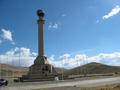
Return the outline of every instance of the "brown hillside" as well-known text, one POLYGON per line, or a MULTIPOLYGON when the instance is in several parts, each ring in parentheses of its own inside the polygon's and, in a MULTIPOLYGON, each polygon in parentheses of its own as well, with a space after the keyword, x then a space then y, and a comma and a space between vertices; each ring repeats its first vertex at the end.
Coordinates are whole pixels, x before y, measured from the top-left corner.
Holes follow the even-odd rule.
MULTIPOLYGON (((20 77, 20 76, 28 73, 29 69, 28 67, 20 67, 7 64, 0 64, 0 76, 9 76, 20 77)), ((56 67, 55 69, 58 73, 62 73, 62 70, 64 73, 67 69, 60 68, 56 67)))
MULTIPOLYGON (((58 73, 62 73, 62 70, 64 74, 68 75, 72 75, 85 74, 85 73, 88 74, 102 74, 111 73, 120 72, 120 67, 118 66, 111 66, 99 63, 98 63, 92 62, 94 63, 91 63, 81 66, 71 69, 67 70, 69 69, 64 69, 56 67, 57 68, 55 68, 58 73)), ((17 77, 23 75, 23 74, 27 74, 27 73, 29 69, 28 67, 19 67, 11 65, 5 64, 0 64, 0 76, 7 76, 5 75, 17 77)))
POLYGON ((66 72, 64 73, 66 74, 73 75, 82 74, 86 74, 84 73, 89 74, 102 74, 111 73, 120 72, 120 67, 118 66, 111 66, 99 63, 91 62, 93 63, 89 63, 85 65, 81 66, 71 69, 66 72))

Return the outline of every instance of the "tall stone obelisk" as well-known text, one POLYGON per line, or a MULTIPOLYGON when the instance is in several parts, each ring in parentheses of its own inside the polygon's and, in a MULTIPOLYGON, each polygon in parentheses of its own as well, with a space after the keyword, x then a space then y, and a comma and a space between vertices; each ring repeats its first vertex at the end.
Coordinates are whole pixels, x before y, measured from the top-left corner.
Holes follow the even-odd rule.
POLYGON ((20 79, 22 80, 20 81, 36 81, 41 80, 39 81, 44 80, 54 80, 54 78, 57 74, 58 77, 58 75, 55 69, 52 65, 48 63, 47 57, 44 56, 44 30, 43 32, 44 19, 43 19, 45 14, 44 13, 42 10, 38 10, 37 12, 38 18, 38 22, 37 20, 38 24, 38 55, 36 59, 35 60, 33 65, 29 67, 29 71, 27 75, 23 75, 20 79))
POLYGON ((46 64, 49 62, 45 59, 47 59, 44 55, 44 30, 43 32, 44 19, 43 19, 45 14, 44 13, 42 10, 38 10, 37 13, 38 19, 37 23, 38 21, 38 56, 36 60, 33 62, 37 64, 39 63, 40 64, 46 64))
POLYGON ((38 54, 39 56, 43 56, 44 54, 44 42, 43 38, 44 36, 43 29, 44 19, 43 21, 44 14, 42 10, 38 10, 37 12, 38 18, 39 16, 38 23, 38 54))

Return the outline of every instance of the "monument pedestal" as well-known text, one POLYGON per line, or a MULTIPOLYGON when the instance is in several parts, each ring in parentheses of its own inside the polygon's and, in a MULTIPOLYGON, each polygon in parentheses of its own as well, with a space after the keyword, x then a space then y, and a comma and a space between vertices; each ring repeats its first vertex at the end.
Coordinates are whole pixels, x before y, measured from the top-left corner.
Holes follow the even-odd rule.
POLYGON ((48 63, 47 58, 44 56, 38 56, 34 62, 34 64, 33 65, 29 67, 29 71, 27 75, 23 75, 21 79, 21 81, 37 81, 50 80, 54 80, 56 76, 57 77, 61 76, 59 75, 58 75, 55 69, 52 65, 48 63))

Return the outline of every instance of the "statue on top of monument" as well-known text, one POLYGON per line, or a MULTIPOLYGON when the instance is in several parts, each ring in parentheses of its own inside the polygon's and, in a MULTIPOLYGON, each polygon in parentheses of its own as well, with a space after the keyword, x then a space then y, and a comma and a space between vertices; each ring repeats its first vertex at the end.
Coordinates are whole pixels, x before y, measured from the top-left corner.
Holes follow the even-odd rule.
POLYGON ((37 9, 37 15, 40 17, 44 17, 45 15, 43 11, 39 9, 38 11, 37 9))

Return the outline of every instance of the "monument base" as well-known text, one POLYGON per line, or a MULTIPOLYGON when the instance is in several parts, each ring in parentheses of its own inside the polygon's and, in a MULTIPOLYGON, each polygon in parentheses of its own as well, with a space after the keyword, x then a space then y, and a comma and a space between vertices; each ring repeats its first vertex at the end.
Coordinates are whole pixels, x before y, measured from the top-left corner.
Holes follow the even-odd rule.
POLYGON ((33 65, 29 67, 29 71, 27 75, 23 75, 20 79, 20 81, 41 81, 50 80, 54 80, 55 78, 56 77, 61 78, 62 75, 58 74, 55 69, 52 65, 48 63, 47 58, 44 56, 38 56, 34 62, 34 64, 33 65))

